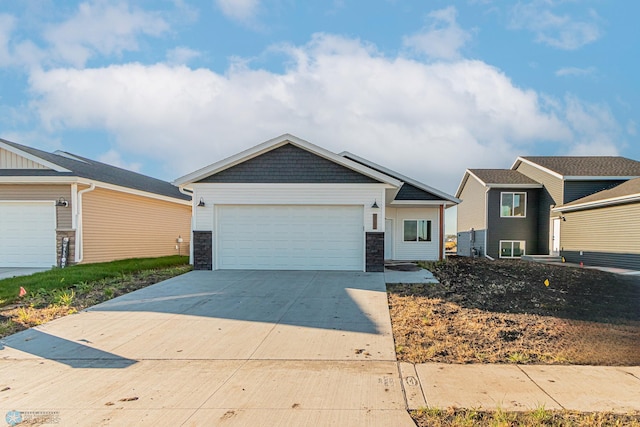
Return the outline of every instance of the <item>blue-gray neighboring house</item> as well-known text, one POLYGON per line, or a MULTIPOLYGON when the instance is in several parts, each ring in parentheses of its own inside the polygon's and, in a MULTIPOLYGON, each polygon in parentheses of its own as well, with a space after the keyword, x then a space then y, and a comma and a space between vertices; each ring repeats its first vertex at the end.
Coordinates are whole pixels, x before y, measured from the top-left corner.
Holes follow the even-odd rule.
POLYGON ((596 265, 606 265, 631 268, 640 266, 640 246, 624 243, 640 231, 637 207, 639 202, 633 198, 637 185, 629 182, 640 177, 640 162, 628 158, 611 156, 519 156, 510 169, 467 169, 455 195, 459 198, 457 230, 458 244, 457 254, 463 256, 488 256, 492 258, 519 258, 525 255, 561 255, 568 261, 596 265), (617 195, 616 206, 626 206, 611 217, 596 200, 609 200, 607 190, 617 195), (610 240, 616 244, 605 244, 601 235, 611 229, 610 240), (600 231, 595 232, 593 224, 599 224, 600 231), (629 210, 629 204, 636 207, 629 210), (582 215, 572 214, 581 211, 582 215), (576 239, 578 233, 582 238, 576 239))

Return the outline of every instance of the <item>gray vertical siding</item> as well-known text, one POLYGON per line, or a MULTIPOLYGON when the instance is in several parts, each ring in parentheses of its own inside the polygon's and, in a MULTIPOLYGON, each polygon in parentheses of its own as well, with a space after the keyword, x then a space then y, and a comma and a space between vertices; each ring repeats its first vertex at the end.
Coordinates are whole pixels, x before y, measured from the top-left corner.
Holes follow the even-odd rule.
POLYGON ((486 253, 495 258, 499 258, 499 244, 500 240, 524 240, 526 243, 526 254, 538 254, 538 216, 537 209, 539 202, 540 189, 506 189, 490 189, 488 197, 488 228, 486 253), (526 218, 503 218, 500 216, 501 192, 525 192, 527 196, 526 218))
POLYGON ((612 188, 626 181, 624 180, 591 180, 589 181, 565 181, 564 190, 564 198, 563 203, 568 203, 595 193, 604 190, 612 188))

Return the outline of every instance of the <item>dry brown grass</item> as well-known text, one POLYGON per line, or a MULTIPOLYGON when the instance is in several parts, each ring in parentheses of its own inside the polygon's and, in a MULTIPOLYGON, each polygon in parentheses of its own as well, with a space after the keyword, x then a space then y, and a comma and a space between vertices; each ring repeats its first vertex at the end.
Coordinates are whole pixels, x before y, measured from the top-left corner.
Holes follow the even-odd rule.
POLYGON ((460 307, 456 304, 422 296, 401 296, 391 293, 388 297, 398 360, 414 363, 434 362, 455 363, 513 363, 619 365, 639 365, 640 321, 627 324, 613 324, 583 321, 528 314, 498 313, 460 307))
POLYGON ((483 427, 522 426, 526 427, 549 426, 575 426, 594 427, 617 426, 640 427, 640 414, 615 414, 606 412, 594 413, 586 413, 571 411, 551 411, 540 408, 527 412, 481 411, 470 409, 449 408, 445 410, 435 409, 424 409, 410 412, 418 427, 467 427, 476 426, 483 427))
POLYGON ((398 359, 406 362, 561 364, 619 365, 640 365, 640 283, 633 283, 627 278, 594 271, 519 262, 495 262, 455 258, 432 268, 441 283, 437 285, 388 285, 389 304, 398 359), (545 277, 552 277, 550 287, 542 284, 545 277))

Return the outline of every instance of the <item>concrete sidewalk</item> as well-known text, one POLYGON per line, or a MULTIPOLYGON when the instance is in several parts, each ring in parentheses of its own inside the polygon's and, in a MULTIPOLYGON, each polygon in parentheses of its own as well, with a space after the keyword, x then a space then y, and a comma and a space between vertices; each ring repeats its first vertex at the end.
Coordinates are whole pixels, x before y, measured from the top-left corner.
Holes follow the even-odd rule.
POLYGON ((543 407, 548 410, 558 410, 563 409, 590 412, 640 413, 640 366, 631 367, 510 365, 494 365, 419 364, 399 363, 409 408, 431 407, 440 408, 456 407, 489 410, 525 411, 543 407))

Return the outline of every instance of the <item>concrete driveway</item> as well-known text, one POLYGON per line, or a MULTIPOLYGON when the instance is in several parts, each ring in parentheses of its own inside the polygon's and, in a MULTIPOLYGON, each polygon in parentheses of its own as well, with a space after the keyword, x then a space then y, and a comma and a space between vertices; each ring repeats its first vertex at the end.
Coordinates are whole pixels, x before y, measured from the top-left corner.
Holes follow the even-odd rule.
POLYGON ((259 425, 414 426, 407 413, 394 348, 383 274, 352 272, 195 271, 99 305, 88 310, 0 340, 0 419, 7 414, 25 419, 41 414, 62 425, 238 425, 259 425))

